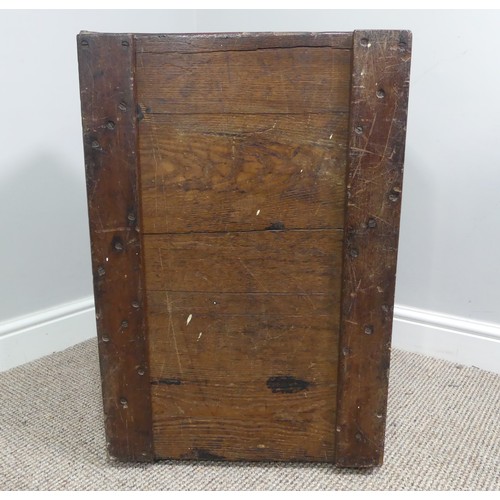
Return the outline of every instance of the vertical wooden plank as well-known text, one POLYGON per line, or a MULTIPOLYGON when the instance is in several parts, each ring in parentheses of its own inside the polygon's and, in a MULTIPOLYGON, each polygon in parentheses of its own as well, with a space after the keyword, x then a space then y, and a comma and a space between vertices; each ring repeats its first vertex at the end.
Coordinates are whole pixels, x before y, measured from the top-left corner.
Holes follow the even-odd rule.
POLYGON ((353 52, 347 184, 347 200, 345 226, 341 327, 336 446, 336 464, 345 467, 365 467, 382 464, 383 456, 388 380, 402 182, 411 50, 411 33, 407 31, 355 31, 353 38, 353 52))
POLYGON ((77 38, 78 45, 83 131, 96 311, 106 432, 109 457, 121 460, 153 460, 153 450, 150 391, 147 356, 145 310, 143 286, 143 268, 139 224, 140 216, 137 144, 137 124, 134 81, 135 56, 134 39, 132 35, 81 33, 77 38))

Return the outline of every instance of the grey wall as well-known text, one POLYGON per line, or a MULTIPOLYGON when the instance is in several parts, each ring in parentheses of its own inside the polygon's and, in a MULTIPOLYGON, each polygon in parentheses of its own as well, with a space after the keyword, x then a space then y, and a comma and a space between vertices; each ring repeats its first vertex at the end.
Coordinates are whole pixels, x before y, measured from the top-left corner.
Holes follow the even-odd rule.
POLYGON ((500 324, 500 260, 496 256, 499 245, 500 153, 496 145, 500 79, 496 34, 500 25, 500 12, 355 11, 62 11, 23 12, 3 11, 0 17, 0 31, 6 43, 0 44, 2 113, 0 124, 0 221, 2 238, 0 248, 0 322, 92 294, 79 102, 75 35, 82 29, 113 32, 290 31, 351 30, 357 28, 410 28, 414 37, 406 166, 396 300, 400 304, 500 324))

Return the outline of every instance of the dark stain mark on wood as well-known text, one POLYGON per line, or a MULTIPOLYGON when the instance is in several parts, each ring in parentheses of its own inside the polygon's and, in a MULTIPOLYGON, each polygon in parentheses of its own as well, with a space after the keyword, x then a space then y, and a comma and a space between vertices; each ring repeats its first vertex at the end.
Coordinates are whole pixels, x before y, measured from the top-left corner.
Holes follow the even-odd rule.
POLYGON ((138 103, 136 107, 137 117, 138 121, 140 121, 144 119, 144 114, 142 110, 140 105, 138 103))
POLYGON ((279 221, 275 222, 272 222, 269 226, 264 229, 267 230, 276 231, 281 230, 285 230, 285 225, 283 222, 279 221))
POLYGON ((181 379, 175 378, 164 378, 160 379, 155 379, 151 381, 152 386, 153 385, 181 385, 182 383, 181 379))
POLYGON ((274 393, 285 393, 287 394, 296 393, 306 389, 312 384, 309 382, 304 380, 298 379, 292 376, 275 376, 269 378, 266 383, 267 387, 274 393))

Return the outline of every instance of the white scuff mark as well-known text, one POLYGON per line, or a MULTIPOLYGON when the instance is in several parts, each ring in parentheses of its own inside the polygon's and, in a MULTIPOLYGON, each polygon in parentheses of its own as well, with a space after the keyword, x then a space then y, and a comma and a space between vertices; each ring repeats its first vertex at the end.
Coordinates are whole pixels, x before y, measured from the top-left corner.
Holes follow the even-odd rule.
POLYGON ((371 47, 372 43, 371 45, 370 41, 367 45, 368 48, 371 47))
POLYGON ((300 172, 301 174, 303 171, 303 169, 301 169, 300 172))
POLYGON ((213 301, 213 304, 216 305, 218 303, 215 301, 213 301))
POLYGON ((197 340, 198 341, 199 341, 203 333, 204 332, 199 332, 199 334, 197 340))
POLYGON ((256 212, 256 216, 258 216, 260 214, 260 210, 259 208, 256 212))
POLYGON ((190 325, 189 324, 191 321, 193 316, 194 315, 190 314, 189 315, 187 318, 186 325, 190 325))
POLYGON ((331 135, 330 133, 329 139, 331 140, 333 136, 333 132, 331 135))

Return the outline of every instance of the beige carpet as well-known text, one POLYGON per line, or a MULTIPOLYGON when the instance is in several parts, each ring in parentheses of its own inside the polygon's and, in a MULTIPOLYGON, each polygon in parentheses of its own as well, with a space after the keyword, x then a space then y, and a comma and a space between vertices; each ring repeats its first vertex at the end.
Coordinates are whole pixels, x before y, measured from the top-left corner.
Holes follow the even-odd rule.
POLYGON ((230 490, 241 489, 266 490, 498 490, 500 486, 500 376, 482 371, 399 351, 393 351, 385 466, 372 470, 341 470, 327 464, 317 465, 266 463, 262 464, 193 462, 161 462, 143 465, 110 464, 106 458, 102 418, 96 341, 89 341, 62 352, 0 374, 0 490, 230 490))

